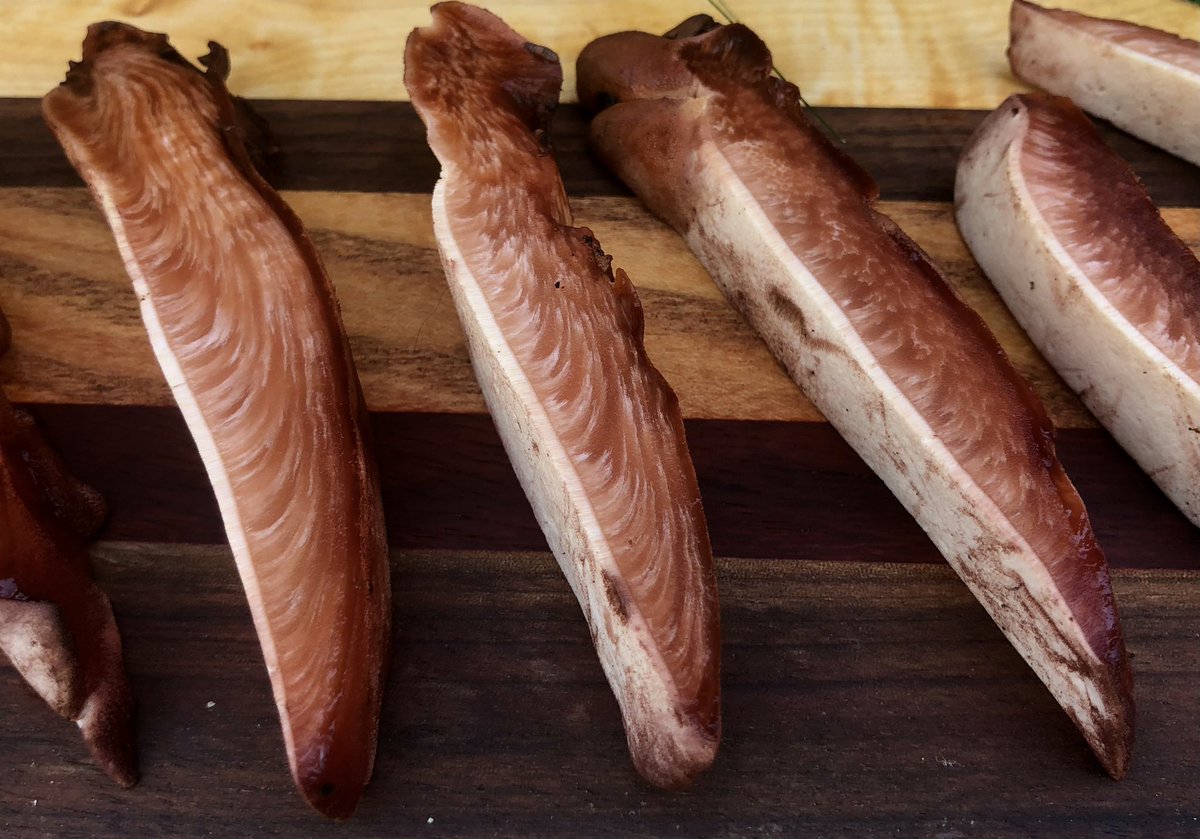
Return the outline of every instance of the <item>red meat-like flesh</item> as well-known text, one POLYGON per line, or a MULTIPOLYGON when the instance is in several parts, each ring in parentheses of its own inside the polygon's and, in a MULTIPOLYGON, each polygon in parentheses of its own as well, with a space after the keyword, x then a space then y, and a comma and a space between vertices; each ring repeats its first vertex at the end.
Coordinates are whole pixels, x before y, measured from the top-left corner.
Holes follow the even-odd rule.
POLYGON ((376 469, 368 446, 366 412, 332 287, 300 222, 254 170, 245 145, 237 106, 224 87, 228 57, 216 44, 201 74, 173 50, 165 38, 116 23, 90 27, 80 62, 43 102, 44 115, 106 214, 138 296, 151 342, 204 460, 248 598, 274 691, 293 777, 310 804, 330 817, 350 815, 371 773, 390 636, 390 593, 387 549, 376 469))
POLYGON ((903 502, 1078 725, 1107 769, 1119 778, 1128 766, 1133 727, 1131 679, 1107 568, 1083 505, 1054 454, 1053 430, 1028 384, 1017 374, 980 318, 962 302, 928 258, 874 205, 878 191, 870 178, 807 121, 795 88, 771 76, 770 53, 749 29, 696 17, 662 38, 634 32, 602 37, 583 50, 578 67, 580 101, 600 112, 591 123, 593 149, 656 213, 682 233, 727 296, 760 334, 806 393, 903 502))
POLYGON ((511 459, 550 543, 584 610, 606 672, 623 711, 633 762, 644 776, 663 787, 683 786, 712 761, 719 737, 719 636, 716 591, 706 527, 676 397, 646 356, 642 341, 642 313, 634 288, 622 271, 612 272, 610 262, 589 230, 575 227, 545 132, 561 86, 561 69, 553 52, 528 43, 487 11, 446 2, 433 8, 433 25, 414 31, 406 49, 406 84, 444 170, 434 198, 435 230, 480 382, 511 459))
MULTIPOLYGON (((13 408, 0 390, 0 649, 40 696, 59 714, 77 723, 97 763, 119 784, 128 788, 138 780, 132 728, 133 701, 125 675, 120 637, 109 600, 92 580, 87 545, 106 517, 105 503, 95 491, 73 478, 26 414, 13 408)), ((0 313, 0 356, 8 346, 8 325, 0 313)))

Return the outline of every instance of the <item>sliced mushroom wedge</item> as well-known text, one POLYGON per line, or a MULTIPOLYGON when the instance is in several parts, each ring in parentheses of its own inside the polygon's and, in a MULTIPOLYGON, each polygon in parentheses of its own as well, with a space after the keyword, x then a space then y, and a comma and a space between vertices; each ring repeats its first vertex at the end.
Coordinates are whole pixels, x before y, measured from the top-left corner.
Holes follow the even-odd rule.
MULTIPOLYGON (((102 525, 107 513, 103 500, 94 490, 73 478, 27 414, 14 408, 0 389, 0 650, 40 697, 56 712, 77 724, 97 763, 121 786, 130 787, 138 781, 132 726, 133 703, 124 668, 121 640, 109 600, 92 579, 87 543, 102 525)), ((0 356, 7 350, 9 332, 5 317, 0 313, 0 356)))
POLYGON ((966 306, 923 252, 876 206, 875 182, 808 122, 796 88, 771 75, 771 56, 762 41, 743 25, 720 26, 700 15, 663 37, 630 31, 602 38, 585 47, 578 64, 579 100, 599 112, 590 126, 591 147, 656 213, 681 233, 724 292, 826 417, 895 493, 1077 725, 1107 770, 1119 778, 1128 767, 1133 733, 1132 682, 1107 568, 1082 503, 1055 455, 1052 427, 1030 386, 1018 375, 981 319, 966 306))
POLYGON ((1200 166, 1200 42, 1124 21, 1097 18, 1070 11, 1044 8, 1024 0, 1015 0, 1011 9, 1009 59, 1014 73, 1029 83, 1074 100, 1082 109, 1195 164, 1200 166))
POLYGON ((682 787, 713 761, 719 740, 719 635, 717 597, 707 529, 676 396, 645 355, 641 306, 629 278, 611 264, 590 230, 575 226, 546 134, 563 79, 555 53, 528 42, 487 11, 455 2, 434 6, 432 25, 415 30, 406 44, 405 81, 443 170, 432 200, 436 237, 478 380, 510 459, 559 564, 583 609, 601 662, 621 708, 633 761, 645 779, 664 787, 682 787))
POLYGON ((366 411, 332 286, 301 223, 254 169, 243 140, 242 108, 226 91, 227 54, 214 43, 201 73, 171 48, 165 36, 106 22, 89 28, 82 59, 42 102, 45 117, 107 217, 137 294, 151 343, 196 442, 215 492, 267 665, 293 776, 310 805, 331 817, 349 816, 371 774, 390 634, 388 558, 376 469, 368 444, 366 411))
POLYGON ((1130 167, 1108 148, 1091 122, 1069 99, 1039 94, 1011 96, 979 126, 959 161, 956 185, 956 215, 959 228, 974 256, 1037 347, 1094 414, 1191 521, 1200 525, 1200 302, 1200 262, 1184 242, 1170 230, 1130 167))

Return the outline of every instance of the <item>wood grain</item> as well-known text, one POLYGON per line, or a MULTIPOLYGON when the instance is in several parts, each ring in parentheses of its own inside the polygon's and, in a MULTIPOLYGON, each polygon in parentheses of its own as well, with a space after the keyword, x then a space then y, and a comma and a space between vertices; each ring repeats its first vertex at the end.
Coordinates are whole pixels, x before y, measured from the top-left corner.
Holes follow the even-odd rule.
POLYGON ((1114 577, 1138 681, 1139 741, 1133 771, 1121 784, 1104 777, 1071 725, 957 579, 944 567, 721 560, 725 736, 716 765, 689 793, 663 793, 639 783, 628 761, 617 709, 596 661, 581 614, 555 564, 547 554, 397 553, 393 560, 396 613, 395 646, 375 775, 357 815, 344 826, 319 822, 291 788, 268 684, 240 586, 225 550, 107 544, 96 549, 97 567, 123 628, 131 680, 138 702, 143 784, 123 793, 92 767, 74 729, 51 715, 5 667, 0 672, 0 821, 7 835, 34 836, 625 836, 1193 836, 1200 811, 1200 730, 1180 718, 1200 690, 1200 574, 1122 571, 1114 577))
MULTIPOLYGON (((427 0, 358 0, 334 3, 323 0, 46 0, 38 3, 8 3, 4 8, 7 48, 0 52, 0 96, 40 96, 62 79, 67 59, 77 59, 86 24, 111 18, 169 34, 186 57, 205 53, 208 39, 219 40, 232 50, 232 89, 250 97, 395 100, 405 98, 400 58, 408 31, 429 21, 427 0)), ((976 0, 966 3, 920 0, 888 4, 879 0, 731 0, 738 17, 767 38, 779 70, 802 87, 812 103, 876 107, 991 108, 1020 86, 1009 74, 1006 59, 1008 0, 976 0)), ((564 97, 574 98, 574 61, 584 44, 603 34, 630 28, 662 33, 693 14, 713 9, 694 0, 660 0, 654 4, 615 0, 600 4, 574 0, 527 2, 493 0, 485 4, 525 36, 558 52, 565 68, 564 97)), ((1200 38, 1200 12, 1183 0, 1054 0, 1052 5, 1125 19, 1200 38)))
MULTIPOLYGON (((0 382, 32 409, 75 472, 102 490, 114 511, 95 559, 122 626, 139 713, 144 784, 125 794, 91 765, 77 735, 0 664, 0 828, 5 836, 752 836, 1200 836, 1200 734, 1191 719, 1200 681, 1200 536, 1091 419, 1019 333, 961 244, 949 213, 956 156, 983 113, 1019 86, 1003 59, 1008 1, 732 0, 740 16, 769 37, 780 70, 803 88, 881 185, 885 207, 942 265, 1050 405, 1064 463, 1078 486, 1111 561, 1138 685, 1139 735, 1132 776, 1118 785, 1104 777, 1068 721, 894 499, 795 389, 679 242, 586 154, 584 115, 568 104, 555 121, 556 148, 577 212, 642 289, 650 353, 679 392, 717 554, 724 626, 725 738, 719 762, 692 792, 672 796, 645 788, 630 768, 618 716, 575 602, 549 556, 542 539, 480 400, 432 242, 427 200, 438 170, 400 83, 402 41, 411 27, 429 20, 425 2, 369 0, 51 0, 3 5, 0 97, 0 305, 13 319, 16 349, 0 363, 0 382), (284 150, 276 179, 312 230, 338 287, 371 407, 394 557, 396 647, 375 779, 355 820, 341 827, 322 823, 292 790, 262 658, 198 456, 155 365, 109 232, 38 116, 35 98, 59 81, 89 22, 110 17, 169 32, 187 56, 202 53, 209 37, 232 48, 234 91, 256 98, 284 150)), ((490 2, 523 33, 561 53, 572 99, 574 54, 591 38, 622 27, 661 31, 705 7, 701 3, 490 2)), ((1200 246, 1200 170, 1101 125, 1193 248, 1200 246)), ((1068 0, 1054 3, 1200 36, 1200 9, 1182 0, 1068 0)))
MULTIPOLYGON (((941 563, 941 557, 909 515, 831 427, 824 423, 688 420, 686 430, 702 492, 714 550, 720 555, 802 560, 941 563)), ((390 543, 396 547, 477 550, 545 550, 545 543, 488 416, 384 413, 372 416, 390 543)), ((155 541, 224 544, 225 538, 213 495, 180 414, 172 408, 41 405, 30 408, 75 474, 102 492, 113 511, 102 538, 115 541, 155 541)), ((1114 567, 1200 569, 1200 533, 1166 499, 1102 429, 1069 429, 1060 432, 1058 451, 1088 507, 1099 540, 1114 567)))
MULTIPOLYGON (((0 376, 14 401, 168 406, 172 399, 149 349, 127 278, 105 224, 84 189, 0 189, 0 303, 13 327, 13 350, 0 364, 0 376)), ((337 287, 368 402, 376 411, 483 412, 483 406, 434 246, 427 196, 400 194, 288 193, 287 198, 310 228, 337 287)), ((678 392, 686 417, 764 420, 812 420, 820 418, 753 333, 724 300, 679 238, 630 199, 613 197, 576 200, 577 223, 589 226, 636 282, 647 313, 647 347, 653 360, 678 392)), ((987 320, 1021 372, 1032 380, 1059 427, 1086 427, 1094 421, 1030 345, 970 257, 957 234, 949 205, 903 202, 882 205, 932 256, 964 296, 987 320)), ((1200 209, 1168 210, 1167 219, 1195 246, 1200 240, 1200 209)))
MULTIPOLYGON (((278 190, 431 193, 440 169, 426 142, 423 126, 409 103, 259 100, 252 105, 268 122, 279 149, 270 178, 278 190)), ((960 151, 988 111, 845 108, 821 108, 820 114, 844 142, 844 149, 877 180, 884 200, 946 202, 953 201, 954 171, 960 151)), ((0 187, 53 187, 82 185, 41 118, 38 100, 0 98, 0 187)), ((1159 207, 1195 207, 1200 195, 1200 169, 1100 121, 1101 133, 1114 150, 1130 163, 1159 207)), ((570 197, 628 196, 632 193, 591 156, 586 146, 587 116, 576 105, 563 105, 557 112, 551 128, 556 157, 570 197)))
MULTIPOLYGON (((279 184, 306 190, 287 194, 314 233, 340 294, 369 402, 378 411, 475 412, 484 411, 434 248, 426 194, 437 178, 437 164, 423 141, 423 127, 407 103, 256 102, 274 127, 283 152, 279 184)), ((48 185, 79 182, 41 120, 35 100, 0 100, 0 255, 0 303, 16 329, 15 351, 0 366, 0 374, 18 401, 166 405, 171 398, 148 349, 127 280, 102 219, 83 190, 48 185)), ((635 279, 647 308, 647 344, 656 363, 675 387, 688 417, 766 420, 812 420, 820 418, 715 289, 678 237, 654 220, 585 151, 586 120, 577 108, 567 107, 555 122, 558 153, 579 217, 635 279)), ((847 140, 847 149, 881 180, 887 210, 926 248, 972 305, 983 314, 1021 371, 1034 382, 1059 427, 1087 427, 1094 421, 1025 339, 962 245, 950 213, 955 158, 982 113, 847 109, 826 114, 847 140), (912 199, 920 195, 936 196, 936 203, 912 199)), ((1200 171, 1110 128, 1109 139, 1127 156, 1161 203, 1186 205, 1168 210, 1168 218, 1194 246, 1200 241, 1200 211, 1191 206, 1200 194, 1200 171)))

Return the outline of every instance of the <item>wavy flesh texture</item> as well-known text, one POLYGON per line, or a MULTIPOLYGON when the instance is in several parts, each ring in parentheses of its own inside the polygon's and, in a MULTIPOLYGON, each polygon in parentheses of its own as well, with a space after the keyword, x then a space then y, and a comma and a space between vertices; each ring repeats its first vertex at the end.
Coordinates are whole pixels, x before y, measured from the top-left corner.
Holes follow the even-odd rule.
POLYGON ((1011 96, 979 128, 960 159, 956 187, 956 217, 965 242, 1035 344, 1102 423, 1193 522, 1200 525, 1200 406, 1200 261, 1168 227, 1129 166, 1107 147, 1085 115, 1068 99, 1043 95, 1011 96))
POLYGON ((210 72, 200 73, 172 50, 165 38, 116 23, 89 27, 82 60, 43 102, 44 115, 106 214, 135 289, 154 350, 206 464, 247 595, 273 687, 293 776, 310 805, 332 817, 350 815, 371 773, 390 632, 388 560, 376 471, 368 447, 366 413, 332 287, 300 222, 255 172, 243 145, 233 103, 224 86, 228 58, 217 44, 204 61, 210 72))
MULTIPOLYGON (((124 670, 121 641, 109 600, 93 581, 86 544, 102 524, 107 512, 103 501, 95 491, 73 478, 26 414, 13 408, 0 389, 0 649, 33 689, 59 714, 77 723, 97 763, 122 786, 131 787, 138 781, 132 726, 133 702, 124 670)), ((8 324, 0 313, 0 356, 8 347, 8 324)))
POLYGON ((1096 18, 1065 10, 1043 8, 1032 3, 1016 0, 1011 8, 1009 59, 1015 75, 1052 93, 1072 98, 1080 107, 1137 136, 1200 166, 1200 42, 1123 21, 1096 18))
POLYGON ((1027 383, 1019 377, 982 321, 962 302, 924 254, 874 204, 878 191, 869 177, 807 122, 794 87, 770 76, 771 60, 765 45, 748 29, 699 17, 663 37, 626 32, 592 42, 579 59, 580 99, 593 108, 616 102, 593 119, 591 137, 595 151, 660 216, 680 231, 729 299, 756 329, 814 403, 901 500, 1075 722, 1109 772, 1119 778, 1128 766, 1133 723, 1131 678, 1107 570, 1082 503, 1055 456, 1052 427, 1027 383))
POLYGON ((575 227, 545 133, 561 87, 561 68, 554 53, 525 41, 489 12, 448 2, 434 7, 432 26, 413 31, 406 49, 406 84, 443 168, 434 196, 434 222, 443 262, 470 348, 475 371, 510 458, 550 545, 585 612, 602 665, 621 707, 633 761, 644 777, 662 787, 682 787, 713 760, 719 739, 719 635, 717 597, 707 530, 676 396, 643 352, 641 306, 627 275, 611 266, 589 229, 575 227))

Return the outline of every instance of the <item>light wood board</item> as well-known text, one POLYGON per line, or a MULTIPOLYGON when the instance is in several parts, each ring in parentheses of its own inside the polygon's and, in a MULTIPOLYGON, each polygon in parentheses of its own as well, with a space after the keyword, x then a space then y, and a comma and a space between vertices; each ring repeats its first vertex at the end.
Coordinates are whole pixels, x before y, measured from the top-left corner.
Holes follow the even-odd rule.
MULTIPOLYGON (((0 96, 39 97, 61 80, 68 59, 77 59, 86 25, 110 18, 168 34, 186 57, 204 54, 208 40, 218 40, 233 52, 232 88, 253 98, 404 99, 402 52, 409 31, 429 21, 428 3, 407 0, 54 0, 0 2, 0 96)), ((1020 86, 1009 74, 1006 59, 1008 1, 1004 0, 802 0, 730 0, 735 15, 767 38, 779 70, 815 103, 834 106, 991 108, 1020 86)), ((558 51, 565 67, 564 99, 574 99, 574 59, 588 41, 611 32, 635 28, 660 34, 695 13, 718 13, 703 0, 601 3, 576 1, 496 2, 484 4, 528 38, 558 51)), ((1129 20, 1200 39, 1200 8, 1183 0, 1058 0, 1054 5, 1129 20)))

